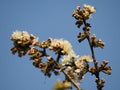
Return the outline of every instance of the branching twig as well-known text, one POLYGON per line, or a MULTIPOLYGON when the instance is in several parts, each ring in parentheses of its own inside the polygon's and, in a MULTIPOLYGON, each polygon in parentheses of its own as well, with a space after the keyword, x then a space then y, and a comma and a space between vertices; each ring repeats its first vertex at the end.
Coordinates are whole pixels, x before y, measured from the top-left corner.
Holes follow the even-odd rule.
MULTIPOLYGON (((100 79, 99 75, 99 71, 98 64, 95 57, 93 46, 90 41, 90 36, 85 37, 87 38, 90 48, 93 60, 95 69, 96 69, 96 73, 93 74, 96 76, 97 80, 96 85, 97 83, 97 90, 102 90, 102 88, 103 87, 99 86, 100 79)), ((83 18, 83 22, 85 26, 85 28, 87 24, 85 20, 83 18)))

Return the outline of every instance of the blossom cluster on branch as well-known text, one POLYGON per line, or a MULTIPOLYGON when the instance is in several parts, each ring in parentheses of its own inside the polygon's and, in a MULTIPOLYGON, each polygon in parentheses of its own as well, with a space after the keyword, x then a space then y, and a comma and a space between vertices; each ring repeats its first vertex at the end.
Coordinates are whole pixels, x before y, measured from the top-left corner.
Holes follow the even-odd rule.
POLYGON ((80 43, 86 39, 88 40, 86 41, 88 41, 91 52, 94 65, 93 67, 88 67, 87 65, 88 69, 88 73, 89 72, 93 75, 95 75, 96 79, 95 79, 97 90, 102 90, 102 87, 103 89, 105 83, 105 79, 101 78, 103 79, 100 79, 100 72, 102 72, 106 74, 111 75, 111 70, 112 70, 111 66, 107 66, 108 62, 109 61, 103 60, 103 61, 100 65, 99 67, 98 62, 99 61, 97 61, 95 56, 94 49, 95 48, 99 47, 103 49, 105 45, 103 41, 100 39, 96 40, 96 36, 94 33, 91 37, 90 33, 91 35, 90 31, 91 27, 90 23, 87 23, 87 21, 91 16, 95 11, 96 13, 96 9, 92 6, 84 4, 83 9, 80 8, 80 6, 77 6, 76 10, 73 12, 72 16, 76 19, 76 23, 75 23, 77 26, 79 28, 83 26, 83 32, 80 31, 78 35, 77 34, 78 42, 80 43))
POLYGON ((56 71, 55 70, 55 69, 59 69, 64 70, 70 75, 70 77, 77 81, 80 81, 82 79, 84 72, 83 74, 86 64, 89 64, 87 63, 92 62, 92 58, 90 56, 86 55, 82 56, 76 55, 73 49, 72 50, 72 46, 69 41, 62 39, 56 39, 50 38, 47 40, 40 43, 39 41, 38 43, 38 37, 37 39, 34 35, 30 34, 29 35, 27 31, 17 31, 13 32, 13 33, 11 37, 12 42, 13 41, 14 46, 11 50, 13 54, 17 53, 18 51, 18 54, 20 57, 26 54, 30 55, 30 60, 34 60, 33 65, 38 68, 40 68, 42 72, 46 75, 50 77, 52 72, 54 71, 55 74, 58 74, 60 70, 56 71), (46 49, 51 50, 60 57, 59 57, 56 59, 55 59, 50 55, 46 52, 46 49), (46 62, 43 60, 42 62, 42 57, 43 57, 45 56, 48 61, 46 62), (36 48, 37 46, 42 49, 40 49, 40 50, 36 48), (61 60, 59 63, 60 58, 61 60))
POLYGON ((85 3, 83 8, 82 10, 80 6, 77 6, 76 10, 73 12, 72 16, 77 20, 76 24, 78 28, 84 23, 84 20, 86 20, 90 18, 91 17, 91 13, 92 15, 95 11, 96 13, 96 9, 92 6, 86 4, 85 3))
POLYGON ((102 90, 102 87, 103 89, 105 83, 105 79, 100 79, 100 72, 102 72, 109 75, 111 74, 111 66, 107 66, 108 63, 105 59, 98 67, 98 62, 95 57, 94 50, 95 46, 96 47, 104 48, 104 42, 100 39, 96 40, 96 36, 94 33, 91 37, 90 35, 90 31, 91 27, 89 23, 87 23, 87 21, 96 10, 93 6, 87 5, 85 3, 82 10, 80 6, 79 5, 73 13, 72 15, 76 20, 76 24, 79 29, 83 24, 83 32, 79 32, 78 36, 77 34, 78 40, 79 44, 80 43, 86 39, 87 39, 91 50, 91 54, 93 55, 88 55, 80 56, 82 55, 77 55, 72 48, 72 46, 69 41, 63 39, 59 39, 49 38, 48 39, 41 42, 39 42, 38 37, 37 37, 32 34, 30 34, 26 31, 20 31, 18 30, 12 33, 14 34, 11 35, 11 39, 13 42, 13 48, 11 48, 12 55, 18 53, 18 56, 21 57, 27 54, 28 55, 30 56, 30 60, 33 60, 33 64, 35 67, 40 69, 42 73, 44 73, 45 76, 51 77, 52 73, 53 73, 56 75, 60 75, 60 73, 62 73, 66 76, 65 77, 63 81, 57 81, 53 89, 56 90, 62 90, 71 89, 73 85, 77 90, 81 90, 80 86, 79 85, 85 74, 89 72, 90 73, 93 75, 97 76, 96 77, 95 81, 97 86, 97 90, 102 90), (49 51, 51 51, 56 55, 50 55, 49 51), (90 66, 89 62, 94 63, 94 66, 90 66), (45 58, 42 57, 46 57, 46 61, 45 58))

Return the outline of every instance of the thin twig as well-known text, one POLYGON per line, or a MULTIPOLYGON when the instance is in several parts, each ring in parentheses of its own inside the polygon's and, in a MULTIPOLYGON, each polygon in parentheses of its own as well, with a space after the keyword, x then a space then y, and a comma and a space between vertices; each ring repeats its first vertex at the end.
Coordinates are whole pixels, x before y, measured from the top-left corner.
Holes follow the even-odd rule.
POLYGON ((59 61, 60 57, 61 59, 61 54, 59 52, 56 60, 58 63, 59 61))

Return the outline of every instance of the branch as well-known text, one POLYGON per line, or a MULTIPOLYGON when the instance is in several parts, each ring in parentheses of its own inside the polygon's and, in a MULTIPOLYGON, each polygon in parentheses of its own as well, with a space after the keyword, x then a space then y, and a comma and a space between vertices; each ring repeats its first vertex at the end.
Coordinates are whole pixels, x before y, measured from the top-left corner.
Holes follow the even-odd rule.
POLYGON ((78 90, 82 90, 74 80, 63 70, 62 71, 65 75, 70 81, 77 89, 78 90))
POLYGON ((56 60, 59 64, 59 59, 61 58, 61 54, 59 52, 56 60))
MULTIPOLYGON (((96 72, 94 74, 96 77, 97 81, 96 82, 97 86, 97 90, 102 90, 102 86, 99 85, 100 80, 99 73, 100 72, 98 66, 98 62, 96 60, 94 52, 93 46, 90 41, 90 36, 85 37, 87 38, 90 48, 93 60, 95 69, 96 69, 96 72)), ((86 22, 83 17, 83 22, 86 28, 87 24, 86 22)), ((92 74, 93 74, 93 73, 92 72, 92 74)))

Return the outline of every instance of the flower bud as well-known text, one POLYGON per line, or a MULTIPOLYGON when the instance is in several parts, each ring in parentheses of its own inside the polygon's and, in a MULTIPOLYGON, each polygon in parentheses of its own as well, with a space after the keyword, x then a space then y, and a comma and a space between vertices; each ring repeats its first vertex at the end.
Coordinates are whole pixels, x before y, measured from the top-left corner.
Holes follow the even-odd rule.
POLYGON ((89 69, 89 73, 90 71, 93 75, 96 71, 97 70, 93 67, 92 67, 90 68, 89 69))
POLYGON ((105 84, 104 83, 106 82, 104 78, 102 78, 101 83, 105 84))
POLYGON ((76 10, 79 11, 80 11, 80 6, 77 6, 76 10))
POLYGON ((11 48, 12 55, 13 53, 14 55, 17 51, 17 48, 15 47, 11 48))
POLYGON ((94 33, 91 37, 92 40, 95 40, 96 39, 96 35, 94 33))
POLYGON ((108 61, 104 60, 100 66, 100 70, 103 70, 108 63, 108 61))
POLYGON ((95 82, 99 82, 99 79, 97 78, 96 77, 95 82))
POLYGON ((109 70, 102 70, 102 72, 106 74, 111 75, 111 71, 109 70))
POLYGON ((110 66, 106 67, 109 69, 107 70, 112 70, 112 67, 110 66))

